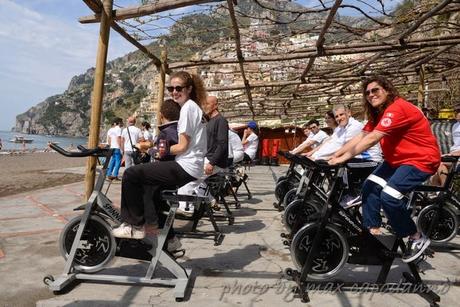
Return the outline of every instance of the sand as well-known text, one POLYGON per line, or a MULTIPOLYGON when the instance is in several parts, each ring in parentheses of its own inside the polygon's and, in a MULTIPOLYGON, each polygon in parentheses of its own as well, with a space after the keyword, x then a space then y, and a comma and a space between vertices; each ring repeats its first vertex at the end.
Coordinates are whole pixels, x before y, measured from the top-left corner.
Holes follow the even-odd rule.
POLYGON ((28 191, 76 182, 84 180, 84 175, 77 174, 46 172, 45 171, 74 167, 85 166, 87 158, 68 158, 54 152, 36 152, 34 153, 25 153, 10 155, 4 154, 0 155, 0 171, 2 175, 0 178, 0 197, 16 194, 28 191))

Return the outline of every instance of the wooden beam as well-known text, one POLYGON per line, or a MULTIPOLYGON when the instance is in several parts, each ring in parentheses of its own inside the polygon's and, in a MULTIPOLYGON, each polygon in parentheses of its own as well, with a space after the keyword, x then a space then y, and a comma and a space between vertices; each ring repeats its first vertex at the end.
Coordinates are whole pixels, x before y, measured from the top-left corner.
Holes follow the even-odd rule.
POLYGON ((422 65, 419 70, 419 82, 417 94, 417 103, 419 107, 423 107, 424 105, 424 100, 425 92, 424 94, 425 82, 425 73, 424 66, 422 65))
MULTIPOLYGON (((460 35, 453 35, 455 36, 443 37, 438 37, 438 40, 432 38, 426 39, 420 39, 409 41, 402 47, 399 42, 393 41, 386 43, 381 43, 378 45, 371 43, 366 47, 362 47, 354 48, 352 44, 347 46, 347 45, 324 47, 324 55, 319 55, 316 49, 311 49, 306 52, 281 54, 265 56, 257 56, 245 58, 245 63, 267 62, 286 61, 290 60, 303 59, 314 57, 319 57, 337 55, 368 53, 372 53, 386 51, 396 51, 414 49, 419 49, 431 47, 435 47, 460 44, 460 35)), ((217 59, 191 61, 187 62, 178 62, 170 64, 171 69, 209 65, 228 64, 237 64, 238 60, 227 58, 215 58, 217 59)))
MULTIPOLYGON (((374 73, 369 73, 361 75, 348 75, 336 76, 328 78, 327 77, 309 78, 308 83, 311 84, 318 84, 337 83, 350 81, 357 82, 361 81, 367 76, 368 76, 374 73)), ((302 84, 302 80, 293 80, 289 81, 281 81, 271 82, 255 83, 251 83, 250 88, 276 87, 292 86, 302 84)), ((239 84, 232 85, 219 87, 210 87, 206 89, 209 91, 222 91, 241 90, 245 90, 245 85, 239 84)), ((388 70, 384 73, 392 75, 391 74, 402 76, 414 76, 418 74, 412 69, 406 70, 394 70, 390 71, 388 70)))
MULTIPOLYGON (((342 0, 336 0, 329 13, 317 40, 316 45, 318 55, 321 55, 323 52, 323 48, 327 31, 332 23, 339 7, 341 6, 342 0)), ((316 57, 313 57, 309 59, 309 63, 305 69, 302 73, 300 78, 304 83, 306 82, 305 78, 312 67, 316 57)), ((299 88, 297 87, 296 91, 299 88)))
MULTIPOLYGON (((112 19, 111 23, 111 27, 129 42, 135 46, 152 60, 159 71, 161 66, 161 61, 152 53, 144 46, 131 36, 121 27, 114 21, 112 19)), ((101 0, 83 0, 91 10, 100 15, 102 5, 101 0)), ((170 71, 167 72, 170 73, 170 71)))
MULTIPOLYGON (((145 16, 157 13, 180 8, 189 6, 193 5, 225 1, 223 0, 159 0, 158 2, 151 4, 141 5, 143 6, 130 7, 119 9, 113 11, 113 19, 116 21, 145 16)), ((79 18, 79 22, 83 24, 90 23, 95 23, 100 22, 101 15, 97 13, 94 15, 86 16, 79 18)))
POLYGON ((159 76, 160 80, 159 84, 157 102, 157 107, 156 116, 157 122, 156 135, 159 135, 159 131, 158 127, 160 124, 160 120, 161 114, 160 110, 164 100, 164 93, 166 76, 167 66, 167 51, 162 49, 161 54, 161 60, 162 64, 160 68, 160 72, 159 76))
POLYGON ((240 69, 241 74, 245 89, 246 94, 248 98, 248 103, 251 113, 255 116, 253 108, 251 90, 248 79, 246 77, 244 67, 244 60, 241 48, 240 34, 238 24, 236 18, 233 4, 233 0, 227 0, 228 8, 234 32, 235 38, 236 50, 238 62, 240 69))
POLYGON ((405 45, 405 38, 411 34, 413 32, 425 21, 436 14, 438 12, 450 3, 453 1, 451 0, 444 0, 438 4, 432 9, 428 12, 416 20, 416 22, 408 29, 401 34, 398 39, 401 45, 405 45))
MULTIPOLYGON (((88 143, 88 148, 96 148, 99 144, 99 133, 101 118, 102 104, 104 89, 104 81, 107 58, 110 31, 111 15, 113 3, 113 0, 104 0, 102 8, 98 47, 94 77, 94 83, 92 95, 90 127, 88 143)), ((92 156, 88 158, 85 180, 86 186, 86 199, 88 200, 94 188, 96 163, 96 157, 92 156)))
POLYGON ((407 67, 410 68, 422 66, 422 65, 427 63, 433 59, 444 53, 452 48, 456 46, 457 45, 450 45, 439 49, 438 51, 429 55, 415 63, 412 64, 407 67))

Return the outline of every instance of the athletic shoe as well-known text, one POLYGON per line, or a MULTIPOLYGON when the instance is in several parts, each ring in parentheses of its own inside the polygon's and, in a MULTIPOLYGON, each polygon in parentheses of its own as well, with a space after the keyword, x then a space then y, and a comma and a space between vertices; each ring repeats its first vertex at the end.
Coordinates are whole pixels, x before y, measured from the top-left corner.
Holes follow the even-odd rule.
POLYGON ((411 262, 415 260, 421 256, 425 250, 430 244, 431 242, 429 238, 422 234, 420 238, 416 240, 413 240, 409 239, 407 246, 406 252, 404 254, 402 258, 402 261, 406 263, 411 262))
POLYGON ((130 225, 126 223, 122 223, 119 227, 113 229, 112 232, 113 235, 118 238, 137 239, 143 239, 145 236, 144 226, 136 226, 130 225))
POLYGON ((174 237, 168 240, 167 243, 167 248, 168 252, 173 252, 179 250, 182 246, 182 245, 179 239, 175 236, 174 237))
POLYGON ((193 216, 194 210, 194 208, 192 208, 188 210, 185 209, 185 210, 181 208, 177 208, 176 211, 176 215, 180 215, 182 216, 189 217, 193 216))

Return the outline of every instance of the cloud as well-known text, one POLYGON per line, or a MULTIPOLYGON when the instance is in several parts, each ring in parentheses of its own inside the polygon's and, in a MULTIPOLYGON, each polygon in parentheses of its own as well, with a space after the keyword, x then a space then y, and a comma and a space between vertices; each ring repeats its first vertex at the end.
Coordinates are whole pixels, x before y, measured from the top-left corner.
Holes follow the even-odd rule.
MULTIPOLYGON (((1 48, 0 59, 0 90, 4 101, 9 101, 15 108, 9 107, 9 114, 0 114, 0 129, 5 129, 11 127, 16 115, 35 105, 48 96, 63 92, 73 76, 83 73, 89 68, 95 66, 98 38, 99 24, 87 25, 80 25, 75 17, 66 12, 74 10, 79 5, 78 9, 84 12, 85 6, 83 2, 50 0, 19 2, 15 2, 8 0, 0 0, 0 44, 1 48), (11 92, 12 88, 21 88, 21 91, 11 92), (8 93, 7 97, 2 93, 8 93), (43 7, 47 9, 38 10, 43 7), (37 96, 32 95, 37 92, 37 96)), ((108 59, 114 59, 136 49, 113 31, 110 36, 108 59)), ((86 7, 86 13, 90 12, 86 7)))

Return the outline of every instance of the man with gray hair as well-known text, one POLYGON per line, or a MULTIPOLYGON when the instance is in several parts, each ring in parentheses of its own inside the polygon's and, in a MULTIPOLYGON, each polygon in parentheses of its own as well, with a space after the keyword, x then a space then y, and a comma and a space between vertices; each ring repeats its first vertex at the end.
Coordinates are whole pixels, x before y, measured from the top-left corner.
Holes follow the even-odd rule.
MULTIPOLYGON (((333 111, 338 127, 330 138, 318 147, 308 153, 307 156, 315 160, 329 160, 333 154, 342 147, 355 136, 359 134, 363 129, 364 125, 352 117, 350 110, 347 106, 342 104, 334 106, 333 111)), ((355 157, 360 159, 376 161, 381 161, 382 159, 380 147, 376 145, 370 148, 366 151, 355 157)))

